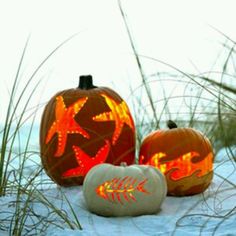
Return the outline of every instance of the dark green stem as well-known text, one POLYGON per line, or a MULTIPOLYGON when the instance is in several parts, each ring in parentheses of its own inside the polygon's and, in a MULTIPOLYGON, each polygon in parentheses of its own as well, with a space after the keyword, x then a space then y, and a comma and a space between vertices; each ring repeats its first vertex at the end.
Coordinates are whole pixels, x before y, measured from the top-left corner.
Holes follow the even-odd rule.
POLYGON ((167 123, 168 128, 171 129, 177 128, 177 124, 173 121, 172 120, 168 120, 167 123))
POLYGON ((97 88, 97 87, 93 85, 93 79, 91 75, 83 75, 81 76, 80 76, 79 80, 79 84, 78 88, 85 90, 94 89, 92 88, 97 88))

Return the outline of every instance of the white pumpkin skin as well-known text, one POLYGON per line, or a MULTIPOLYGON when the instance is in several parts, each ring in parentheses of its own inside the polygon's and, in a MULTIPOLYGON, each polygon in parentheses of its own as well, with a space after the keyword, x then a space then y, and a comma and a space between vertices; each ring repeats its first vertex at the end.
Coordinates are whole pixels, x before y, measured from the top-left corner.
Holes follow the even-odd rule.
POLYGON ((166 196, 167 192, 167 184, 164 175, 157 169, 151 166, 143 165, 120 166, 116 166, 109 164, 99 164, 92 168, 88 173, 85 178, 83 186, 83 191, 88 210, 96 214, 104 216, 134 216, 148 214, 154 214, 158 212, 162 203, 166 196), (111 189, 115 189, 112 199, 112 194, 103 183, 107 182, 110 183, 115 178, 119 179, 118 183, 111 185, 111 189), (108 198, 104 198, 100 195, 97 192, 99 186, 103 186, 103 190, 102 193, 105 193, 108 198), (118 186, 126 176, 131 179, 127 183, 127 178, 119 188, 118 186), (138 188, 138 186, 142 185, 142 188, 138 188), (137 180, 132 183, 135 178, 137 180), (120 195, 120 201, 118 198, 120 195))

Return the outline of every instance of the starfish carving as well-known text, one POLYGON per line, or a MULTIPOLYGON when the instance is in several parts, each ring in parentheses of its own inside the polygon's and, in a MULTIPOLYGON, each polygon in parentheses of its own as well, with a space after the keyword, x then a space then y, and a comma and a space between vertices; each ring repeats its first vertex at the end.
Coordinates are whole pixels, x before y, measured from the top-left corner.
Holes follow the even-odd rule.
POLYGON ((110 144, 108 140, 105 140, 105 145, 101 148, 99 150, 95 156, 96 157, 91 157, 87 154, 81 149, 77 146, 74 145, 73 148, 77 162, 79 166, 71 169, 63 173, 62 178, 66 178, 77 177, 81 176, 84 177, 92 167, 98 164, 104 163, 107 158, 108 155, 110 150, 110 144))
POLYGON ((93 117, 94 122, 95 121, 102 122, 111 121, 115 121, 115 130, 113 134, 112 140, 112 144, 115 145, 121 133, 124 124, 127 124, 133 131, 134 129, 134 124, 129 112, 129 110, 127 104, 123 101, 120 103, 119 104, 111 98, 104 94, 101 94, 102 98, 103 96, 105 100, 111 111, 109 112, 105 112, 93 117))
POLYGON ((61 96, 57 96, 59 97, 56 97, 55 120, 51 126, 47 134, 46 139, 46 144, 49 143, 49 142, 56 133, 58 134, 58 145, 56 153, 55 152, 55 157, 59 157, 59 156, 63 155, 67 141, 67 135, 77 133, 81 134, 81 135, 86 138, 90 138, 87 132, 80 127, 78 123, 74 120, 75 115, 79 112, 86 102, 88 98, 87 97, 79 99, 74 103, 73 104, 66 108, 63 97, 61 96))

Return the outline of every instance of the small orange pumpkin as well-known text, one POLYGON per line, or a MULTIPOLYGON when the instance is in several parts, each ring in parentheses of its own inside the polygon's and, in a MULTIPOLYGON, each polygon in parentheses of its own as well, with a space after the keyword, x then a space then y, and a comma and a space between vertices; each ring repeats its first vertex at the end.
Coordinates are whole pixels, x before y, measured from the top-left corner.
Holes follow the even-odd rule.
POLYGON ((168 195, 182 196, 191 195, 203 192, 210 184, 213 177, 213 151, 209 140, 200 132, 191 128, 177 128, 177 125, 173 121, 169 121, 168 124, 169 130, 158 130, 148 135, 143 141, 141 145, 139 157, 139 163, 151 165, 161 170, 166 177, 168 189, 168 195))
POLYGON ((132 117, 128 107, 124 100, 114 91, 105 87, 97 87, 92 84, 92 76, 80 76, 79 88, 74 89, 70 89, 59 92, 53 96, 46 106, 42 116, 40 131, 40 147, 42 163, 48 175, 58 184, 64 186, 68 186, 82 184, 84 177, 94 165, 106 162, 118 165, 122 162, 129 164, 133 164, 135 156, 135 129, 132 117))

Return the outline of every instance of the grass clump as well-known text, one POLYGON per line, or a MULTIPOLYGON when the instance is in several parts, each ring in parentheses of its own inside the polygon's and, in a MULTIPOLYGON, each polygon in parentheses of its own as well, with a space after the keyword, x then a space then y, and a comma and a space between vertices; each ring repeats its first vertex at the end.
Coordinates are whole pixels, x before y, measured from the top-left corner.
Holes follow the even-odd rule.
MULTIPOLYGON (((0 131, 0 197, 11 197, 11 205, 15 209, 0 213, 0 230, 8 231, 10 235, 35 235, 43 232, 52 225, 56 227, 61 227, 66 224, 71 228, 82 229, 78 219, 73 211, 75 223, 71 223, 70 217, 66 214, 54 204, 52 199, 47 199, 41 191, 42 187, 51 186, 52 182, 47 179, 42 173, 43 171, 40 162, 40 154, 38 149, 33 150, 30 143, 33 132, 35 128, 35 120, 37 112, 42 105, 38 104, 32 108, 30 104, 34 97, 35 91, 38 90, 43 78, 37 80, 36 76, 38 72, 42 67, 55 52, 70 40, 78 34, 75 34, 64 41, 48 54, 43 61, 39 64, 30 77, 26 81, 23 85, 21 80, 22 76, 21 70, 29 42, 29 37, 27 40, 22 53, 16 74, 9 94, 9 98, 5 119, 0 131), (33 206, 36 202, 42 204, 44 208, 48 209, 46 216, 42 216, 35 211, 33 206), (58 224, 52 224, 53 219, 57 219, 58 224), (7 217, 2 218, 1 215, 6 213, 7 217)), ((62 201, 68 202, 65 198, 62 201)))
POLYGON ((144 137, 149 133, 158 128, 166 128, 166 121, 170 119, 175 121, 179 127, 193 127, 203 132, 210 140, 216 153, 222 148, 227 147, 227 155, 217 168, 227 162, 232 164, 233 169, 227 177, 215 172, 215 175, 222 181, 216 191, 209 190, 193 205, 178 219, 171 235, 178 234, 178 229, 183 234, 183 226, 192 230, 193 226, 188 219, 194 219, 198 220, 197 230, 201 236, 206 229, 210 221, 214 221, 215 223, 211 230, 212 235, 215 235, 218 230, 227 220, 235 218, 235 206, 230 209, 217 209, 222 206, 224 201, 228 201, 228 198, 233 198, 235 194, 226 197, 221 195, 224 191, 231 191, 235 190, 235 184, 227 178, 235 174, 235 161, 236 163, 235 148, 236 140, 235 136, 236 130, 236 69, 235 58, 236 60, 235 42, 225 35, 218 31, 226 39, 228 43, 223 45, 224 59, 220 69, 199 74, 195 74, 187 73, 179 69, 174 66, 155 58, 139 54, 133 42, 133 37, 130 32, 127 20, 127 16, 122 8, 120 0, 118 0, 122 18, 128 32, 129 38, 138 68, 142 68, 141 59, 148 60, 162 66, 166 67, 169 72, 158 72, 149 76, 145 75, 143 68, 141 70, 142 84, 135 88, 132 88, 131 93, 136 101, 132 104, 139 104, 139 108, 133 107, 134 111, 137 128, 138 149, 144 137), (181 86, 186 88, 179 94, 173 95, 174 89, 169 89, 171 84, 175 84, 174 88, 181 86), (196 208, 204 204, 204 210, 210 214, 200 212, 196 213, 194 212, 196 208), (147 99, 143 96, 138 96, 143 89, 146 93, 147 99), (155 112, 155 116, 149 114, 153 113, 147 111, 155 112), (152 96, 156 93, 159 97, 152 96), (158 86, 154 86, 155 83, 159 85, 159 91, 158 86), (175 101, 174 107, 172 101, 175 101), (213 202, 212 206, 209 205, 213 202))

